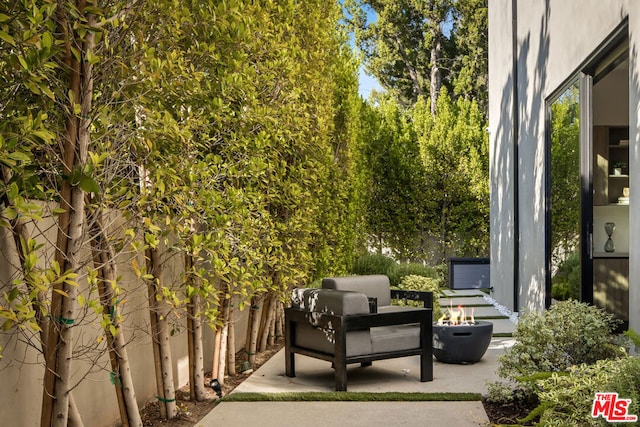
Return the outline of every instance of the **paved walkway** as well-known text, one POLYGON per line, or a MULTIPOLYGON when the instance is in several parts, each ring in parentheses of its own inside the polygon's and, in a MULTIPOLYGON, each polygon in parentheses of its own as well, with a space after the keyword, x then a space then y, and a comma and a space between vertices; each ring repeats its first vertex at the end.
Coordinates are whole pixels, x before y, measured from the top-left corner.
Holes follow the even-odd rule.
MULTIPOLYGON (((490 423, 480 401, 467 402, 222 402, 199 422, 197 426, 212 427, 241 427, 255 425, 263 427, 296 425, 302 427, 309 427, 333 425, 346 426, 442 426, 454 425, 458 427, 475 426, 485 426, 490 423)), ((486 393, 487 383, 499 379, 495 373, 498 366, 497 357, 514 342, 510 337, 499 336, 493 338, 490 347, 481 361, 472 365, 454 365, 441 363, 434 360, 434 381, 423 383, 419 381, 419 358, 415 356, 374 362, 372 366, 364 368, 353 364, 348 371, 348 391, 353 392, 445 392, 486 393)), ((334 378, 330 363, 296 354, 296 378, 285 377, 284 349, 269 360, 233 391, 233 393, 271 393, 317 391, 324 392, 334 391, 334 378)), ((513 332, 516 325, 483 298, 484 293, 476 290, 446 290, 440 300, 442 306, 447 307, 451 301, 454 306, 474 307, 474 313, 477 317, 494 323, 494 334, 504 335, 513 332)))

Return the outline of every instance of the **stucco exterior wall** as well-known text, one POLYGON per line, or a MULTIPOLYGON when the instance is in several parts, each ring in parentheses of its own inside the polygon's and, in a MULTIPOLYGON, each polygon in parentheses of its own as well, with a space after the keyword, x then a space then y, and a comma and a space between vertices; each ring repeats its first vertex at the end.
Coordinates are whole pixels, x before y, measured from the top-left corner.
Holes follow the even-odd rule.
MULTIPOLYGON (((493 287, 512 287, 511 291, 495 289, 496 300, 517 311, 544 309, 545 265, 545 174, 544 167, 545 145, 545 116, 546 100, 568 80, 628 14, 631 47, 630 132, 632 142, 630 164, 632 171, 638 171, 640 157, 637 128, 639 120, 638 62, 637 57, 640 34, 633 28, 640 28, 640 7, 637 2, 622 0, 601 1, 597 0, 489 0, 489 110, 491 157, 491 274, 493 287), (513 74, 512 44, 514 24, 515 28, 517 75, 513 74), (515 273, 518 277, 517 296, 518 306, 513 308, 513 282, 515 273), (519 229, 514 230, 514 217, 518 214, 519 229), (514 251, 519 254, 515 272, 513 256, 514 251), (515 6, 517 22, 513 22, 512 11, 515 6), (518 159, 513 158, 515 151, 514 144, 517 144, 518 159), (517 174, 511 163, 517 161, 517 174), (517 81, 517 90, 513 89, 513 81, 517 81), (517 103, 515 117, 513 101, 517 103)), ((637 283, 640 273, 639 259, 640 253, 640 241, 631 238, 630 256, 631 260, 630 283, 637 283)), ((631 235, 640 232, 637 209, 631 202, 631 235)), ((638 320, 637 308, 639 304, 637 285, 630 296, 638 320)), ((640 175, 633 173, 631 188, 640 188, 640 175)))
POLYGON ((514 80, 512 72, 512 0, 495 0, 490 2, 489 15, 489 110, 490 160, 491 187, 490 192, 490 232, 491 236, 490 255, 490 274, 493 291, 492 296, 510 309, 514 310, 514 292, 515 212, 515 194, 514 175, 515 171, 514 122, 512 107, 514 100, 514 80))

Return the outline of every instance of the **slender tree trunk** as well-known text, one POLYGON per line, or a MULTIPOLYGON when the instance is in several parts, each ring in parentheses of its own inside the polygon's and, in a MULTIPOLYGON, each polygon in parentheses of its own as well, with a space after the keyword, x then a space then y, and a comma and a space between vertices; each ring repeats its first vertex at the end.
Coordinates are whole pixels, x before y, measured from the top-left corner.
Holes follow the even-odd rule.
POLYGON ((231 296, 229 307, 230 305, 229 312, 227 323, 228 323, 227 351, 227 368, 229 375, 235 375, 236 373, 235 341, 235 307, 233 301, 235 300, 231 296))
POLYGON ((154 278, 148 282, 150 316, 156 373, 156 378, 159 404, 162 417, 170 419, 175 418, 177 414, 177 408, 175 398, 175 391, 173 379, 173 369, 171 353, 171 349, 169 344, 170 336, 166 313, 163 307, 162 301, 159 301, 159 288, 161 281, 161 263, 159 253, 157 248, 147 248, 147 270, 154 278))
POLYGON ((227 355, 229 351, 228 338, 229 326, 231 299, 225 297, 222 302, 221 312, 223 325, 220 334, 220 341, 217 354, 218 363, 218 370, 216 378, 221 385, 224 384, 224 380, 227 369, 227 355))
MULTIPOLYGON (((52 293, 51 316, 45 351, 45 360, 46 364, 41 422, 42 425, 66 426, 69 416, 69 392, 71 388, 71 371, 73 327, 75 317, 77 285, 64 282, 55 286, 52 293)), ((90 119, 92 112, 93 83, 92 66, 90 61, 79 62, 71 53, 72 38, 81 40, 80 52, 82 56, 94 50, 95 32, 89 31, 82 37, 75 37, 67 20, 64 10, 59 10, 59 14, 66 54, 65 60, 70 71, 69 92, 75 97, 71 100, 70 111, 75 111, 75 104, 80 104, 80 114, 69 113, 63 153, 64 171, 68 177, 73 169, 83 170, 87 159, 90 140, 90 119)), ((70 271, 77 272, 80 264, 78 257, 82 245, 85 221, 84 205, 86 192, 80 186, 66 178, 62 185, 60 206, 64 211, 59 218, 56 258, 62 272, 70 271)), ((89 28, 96 25, 96 19, 93 14, 85 14, 89 28)), ((85 0, 79 0, 78 10, 84 16, 85 0)))
POLYGON ((69 393, 69 408, 68 427, 83 427, 84 425, 78 408, 72 393, 69 393))
MULTIPOLYGON (((204 384, 204 363, 202 333, 202 324, 200 316, 201 310, 201 296, 197 293, 192 296, 190 301, 187 305, 187 324, 188 346, 189 368, 190 400, 195 401, 201 401, 206 398, 206 394, 204 384)), ((197 286, 191 273, 193 268, 193 257, 187 253, 185 256, 185 267, 188 283, 195 288, 197 286)))
POLYGON ((273 321, 272 319, 269 335, 267 342, 267 346, 272 347, 275 343, 276 333, 279 316, 279 311, 280 303, 277 297, 274 296, 273 306, 274 304, 273 313, 273 321))
POLYGON ((277 306, 277 297, 275 293, 271 293, 265 298, 265 303, 263 309, 267 314, 265 322, 260 340, 259 351, 261 352, 265 351, 268 345, 270 337, 272 337, 275 323, 276 312, 277 306))
POLYGON ((432 46, 430 58, 431 70, 430 88, 431 106, 431 113, 435 118, 437 107, 437 101, 441 85, 441 74, 439 66, 441 47, 441 38, 438 30, 432 28, 432 35, 434 39, 434 45, 432 46))
POLYGON ((214 343, 213 359, 212 364, 212 378, 219 378, 220 356, 220 352, 222 332, 220 328, 217 328, 215 332, 214 343))
POLYGON ((284 305, 283 303, 279 301, 278 304, 278 314, 276 323, 276 327, 274 336, 277 338, 281 338, 284 337, 284 305))
POLYGON ((117 280, 117 266, 115 262, 115 254, 107 238, 102 211, 97 209, 91 223, 91 241, 93 254, 94 266, 98 272, 98 291, 104 315, 110 316, 111 324, 116 332, 115 336, 108 326, 104 331, 111 363, 113 380, 121 418, 123 426, 142 426, 142 421, 137 403, 124 335, 120 325, 118 302, 115 298, 113 286, 117 280))
POLYGON ((248 360, 252 367, 256 362, 256 357, 258 345, 258 336, 261 324, 261 315, 264 295, 259 297, 252 297, 251 313, 252 311, 251 322, 249 325, 249 339, 247 343, 247 348, 248 360))
POLYGON ((219 384, 223 385, 225 381, 226 365, 228 346, 228 340, 227 342, 228 334, 228 326, 226 323, 222 328, 220 336, 219 366, 217 378, 219 384))

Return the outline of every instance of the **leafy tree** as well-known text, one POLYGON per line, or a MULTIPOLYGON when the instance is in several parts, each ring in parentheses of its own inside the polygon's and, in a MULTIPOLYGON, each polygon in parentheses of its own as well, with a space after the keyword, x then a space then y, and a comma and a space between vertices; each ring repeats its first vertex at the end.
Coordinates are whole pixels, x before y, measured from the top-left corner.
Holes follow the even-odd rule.
POLYGON ((378 79, 384 88, 390 91, 404 104, 412 104, 420 97, 430 94, 435 104, 442 80, 441 71, 443 59, 442 55, 446 42, 442 27, 450 12, 451 0, 433 0, 428 2, 412 0, 393 1, 388 0, 345 1, 346 8, 350 13, 356 41, 363 54, 367 71, 378 79), (377 20, 368 23, 366 11, 371 9, 376 12, 377 20))
POLYGON ((405 260, 417 258, 421 258, 421 251, 424 247, 425 227, 427 220, 427 215, 434 207, 427 195, 429 191, 429 182, 420 160, 420 153, 414 127, 410 119, 393 100, 388 100, 371 112, 368 120, 370 132, 365 153, 368 160, 368 175, 367 210, 366 217, 373 245, 380 250, 384 247, 390 247, 399 259, 405 260))
POLYGON ((412 112, 420 148, 420 154, 426 173, 427 188, 425 197, 436 206, 428 211, 427 228, 432 236, 437 237, 438 251, 434 254, 443 263, 447 257, 461 253, 468 255, 483 255, 488 251, 488 218, 489 214, 488 199, 488 139, 484 130, 486 125, 482 112, 475 101, 459 98, 456 102, 451 99, 447 90, 443 87, 438 102, 438 114, 433 118, 424 100, 417 102, 412 112))
POLYGON ((488 13, 487 0, 455 0, 453 4, 452 14, 453 18, 453 25, 451 31, 451 43, 455 47, 450 68, 450 77, 454 95, 464 97, 468 99, 475 99, 482 111, 486 111, 488 92, 488 13))

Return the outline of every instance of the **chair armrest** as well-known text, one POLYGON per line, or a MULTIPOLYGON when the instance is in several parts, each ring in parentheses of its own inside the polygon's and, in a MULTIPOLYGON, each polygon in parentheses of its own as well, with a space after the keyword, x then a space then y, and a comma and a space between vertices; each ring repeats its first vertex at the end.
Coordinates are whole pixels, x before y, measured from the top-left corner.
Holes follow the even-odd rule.
POLYGON ((372 327, 422 323, 431 324, 432 320, 432 310, 428 308, 422 309, 415 309, 408 311, 364 314, 348 315, 343 316, 324 313, 313 313, 308 311, 292 308, 285 309, 287 319, 292 322, 303 323, 308 323, 315 327, 337 330, 344 329, 345 331, 366 330, 372 327))
POLYGON ((425 309, 433 309, 433 293, 426 291, 400 290, 395 289, 391 289, 391 298, 394 299, 410 300, 423 301, 425 309))

